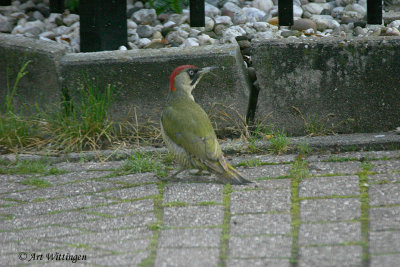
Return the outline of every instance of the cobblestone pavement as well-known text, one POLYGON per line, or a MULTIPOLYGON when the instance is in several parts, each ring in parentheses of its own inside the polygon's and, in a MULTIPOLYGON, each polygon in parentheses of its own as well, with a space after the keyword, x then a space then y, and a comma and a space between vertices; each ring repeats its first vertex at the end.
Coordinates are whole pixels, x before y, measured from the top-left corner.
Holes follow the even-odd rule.
POLYGON ((60 174, 47 175, 19 174, 0 174, 0 266, 28 265, 33 266, 70 266, 74 263, 89 266, 378 266, 397 266, 400 261, 400 151, 373 151, 369 152, 350 152, 335 154, 314 154, 304 157, 296 155, 248 155, 232 156, 228 158, 232 164, 243 165, 237 168, 255 182, 244 186, 231 186, 190 179, 183 182, 162 182, 152 172, 118 176, 111 170, 121 168, 121 162, 58 163, 52 166, 67 172, 60 174))

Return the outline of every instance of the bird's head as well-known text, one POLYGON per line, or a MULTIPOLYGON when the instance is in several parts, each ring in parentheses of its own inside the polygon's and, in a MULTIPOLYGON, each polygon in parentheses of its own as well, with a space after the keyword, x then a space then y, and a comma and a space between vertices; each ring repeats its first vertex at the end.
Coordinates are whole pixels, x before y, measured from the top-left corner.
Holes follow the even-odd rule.
POLYGON ((172 73, 170 77, 170 88, 171 92, 182 93, 187 93, 191 96, 191 92, 196 86, 205 73, 207 73, 216 68, 217 67, 212 67, 198 68, 192 65, 183 65, 176 68, 172 73))

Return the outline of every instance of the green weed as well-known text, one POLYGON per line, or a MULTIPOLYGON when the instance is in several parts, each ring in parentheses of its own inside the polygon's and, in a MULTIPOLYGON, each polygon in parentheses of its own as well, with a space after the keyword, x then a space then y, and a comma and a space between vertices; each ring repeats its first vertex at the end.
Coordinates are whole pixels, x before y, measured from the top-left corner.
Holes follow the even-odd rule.
POLYGON ((59 168, 54 167, 50 167, 49 162, 48 164, 45 160, 33 161, 26 160, 22 160, 5 166, 4 165, 0 166, 0 174, 31 174, 50 175, 61 174, 66 172, 58 169, 59 168))
POLYGON ((90 149, 94 150, 104 147, 105 144, 112 144, 113 123, 108 118, 108 112, 111 104, 114 87, 108 85, 103 92, 95 82, 85 79, 78 91, 78 101, 66 100, 63 102, 64 110, 60 110, 55 114, 46 116, 47 123, 43 130, 52 137, 52 145, 57 149, 68 151, 80 151, 90 149))
POLYGON ((37 121, 27 119, 22 116, 22 110, 19 110, 19 115, 15 109, 14 100, 17 95, 17 89, 20 81, 28 72, 25 70, 31 61, 27 61, 21 66, 13 85, 11 85, 9 74, 9 67, 6 71, 7 90, 3 105, 0 106, 0 150, 11 151, 28 145, 37 141, 36 134, 37 136, 37 121))
POLYGON ((37 177, 32 177, 20 182, 20 184, 34 186, 37 188, 41 188, 50 187, 53 185, 51 183, 45 180, 41 179, 37 177))
POLYGON ((275 154, 282 154, 288 151, 289 150, 290 140, 289 140, 284 132, 277 130, 279 131, 275 131, 273 135, 269 140, 270 140, 270 145, 268 149, 271 152, 275 154))
POLYGON ((154 155, 150 153, 139 152, 135 152, 130 158, 126 160, 121 168, 121 169, 117 171, 126 174, 132 173, 155 172, 159 175, 163 177, 167 176, 166 167, 162 164, 160 160, 159 155, 154 155))

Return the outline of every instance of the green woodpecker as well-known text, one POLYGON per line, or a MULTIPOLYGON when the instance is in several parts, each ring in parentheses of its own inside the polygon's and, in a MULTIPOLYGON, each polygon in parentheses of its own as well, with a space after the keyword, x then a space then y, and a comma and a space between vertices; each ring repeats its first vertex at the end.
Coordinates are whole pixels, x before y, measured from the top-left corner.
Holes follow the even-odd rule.
POLYGON ((214 173, 220 178, 223 183, 238 184, 250 183, 242 175, 226 162, 218 142, 212 125, 206 113, 194 100, 192 93, 191 93, 204 74, 216 68, 214 67, 208 67, 200 69, 192 65, 184 65, 176 68, 172 73, 170 77, 170 93, 167 105, 163 111, 161 117, 161 130, 164 141, 169 149, 174 155, 181 168, 174 176, 186 169, 198 169, 200 174, 204 170, 214 173))

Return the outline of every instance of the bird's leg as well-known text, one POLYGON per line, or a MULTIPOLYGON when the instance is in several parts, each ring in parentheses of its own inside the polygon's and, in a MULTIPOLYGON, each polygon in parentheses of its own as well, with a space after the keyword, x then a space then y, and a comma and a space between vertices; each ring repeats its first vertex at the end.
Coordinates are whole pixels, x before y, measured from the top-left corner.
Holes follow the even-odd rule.
POLYGON ((179 170, 169 177, 172 178, 176 178, 176 176, 185 170, 184 168, 180 168, 179 170))
POLYGON ((178 181, 182 180, 176 177, 177 175, 185 170, 184 168, 181 168, 173 174, 167 177, 159 177, 157 178, 163 181, 178 181))

